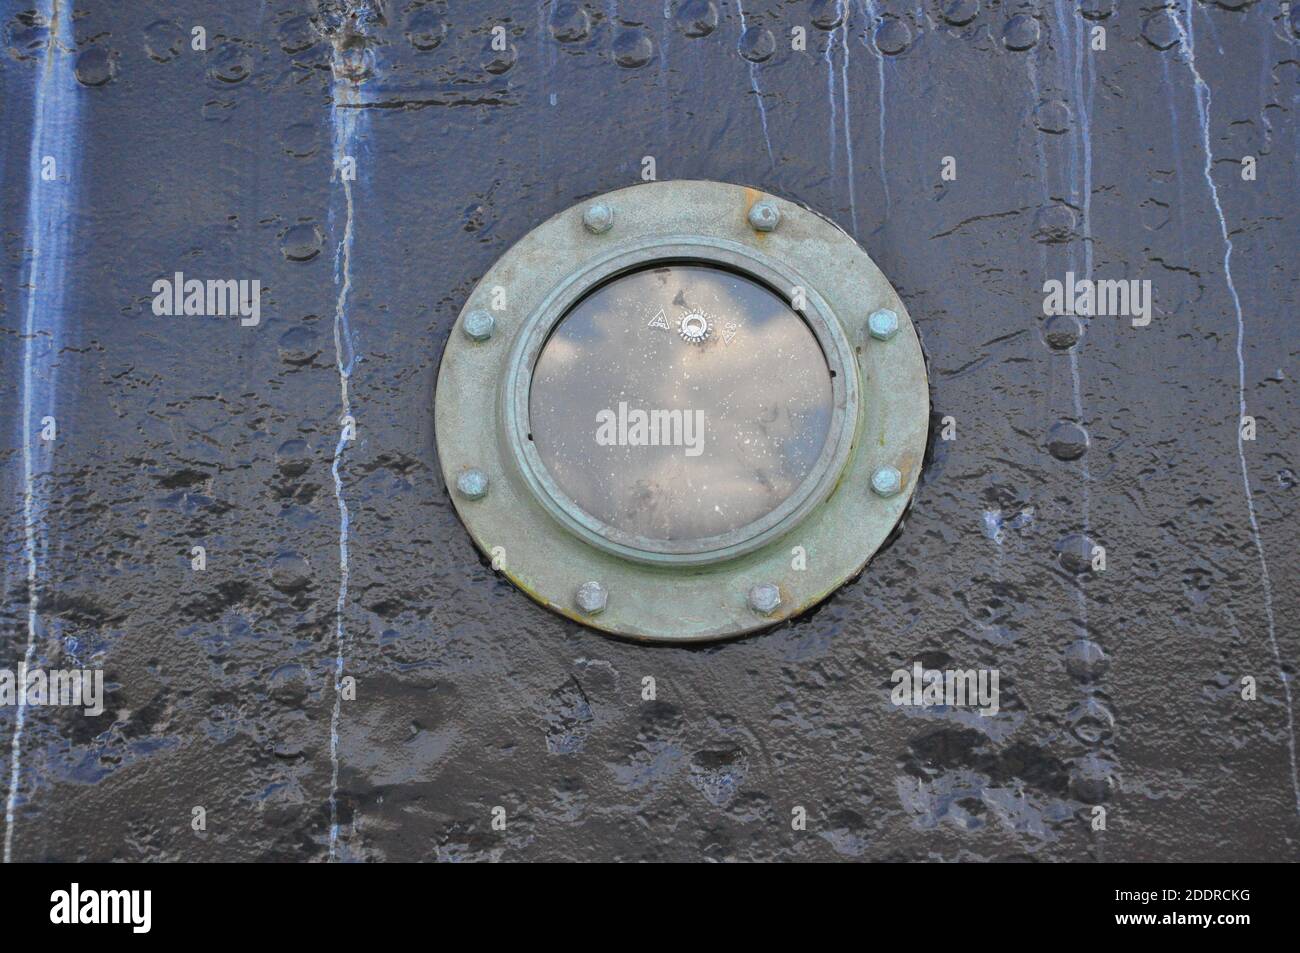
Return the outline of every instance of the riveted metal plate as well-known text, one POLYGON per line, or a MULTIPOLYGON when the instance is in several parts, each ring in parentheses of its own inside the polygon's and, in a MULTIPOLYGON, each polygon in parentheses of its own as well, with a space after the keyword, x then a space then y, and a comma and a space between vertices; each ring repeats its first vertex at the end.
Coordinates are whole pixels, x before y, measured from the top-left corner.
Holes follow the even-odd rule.
POLYGON ((452 493, 453 503, 477 546, 519 587, 544 606, 599 629, 632 638, 684 642, 730 637, 770 625, 809 609, 862 569, 902 516, 917 483, 928 430, 928 389, 920 344, 904 305, 878 268, 849 235, 813 211, 753 189, 712 182, 680 181, 639 185, 578 204, 532 230, 493 265, 466 302, 460 320, 476 310, 490 310, 495 320, 491 336, 481 341, 455 330, 448 340, 438 379, 435 413, 441 468, 450 487, 468 469, 482 470, 491 489, 477 500, 452 493), (553 327, 586 291, 629 269, 665 260, 711 263, 755 277, 793 303, 816 335, 835 377, 835 423, 815 472, 776 512, 738 532, 690 546, 658 546, 614 532, 585 515, 556 489, 527 439, 528 389, 533 362, 553 327), (871 491, 872 472, 892 465, 902 474, 902 490, 886 498, 871 491), (870 337, 867 319, 881 308, 898 314, 898 331, 884 342, 870 337), (607 595, 599 614, 582 613, 576 595, 579 587, 596 579, 607 595), (757 201, 772 202, 781 215, 773 231, 760 231, 751 224, 749 212, 757 201), (778 587, 781 601, 769 614, 755 611, 749 597, 752 588, 769 585, 778 587), (583 215, 596 203, 613 210, 612 227, 593 233, 583 215), (502 288, 505 307, 493 310, 494 290, 502 288))

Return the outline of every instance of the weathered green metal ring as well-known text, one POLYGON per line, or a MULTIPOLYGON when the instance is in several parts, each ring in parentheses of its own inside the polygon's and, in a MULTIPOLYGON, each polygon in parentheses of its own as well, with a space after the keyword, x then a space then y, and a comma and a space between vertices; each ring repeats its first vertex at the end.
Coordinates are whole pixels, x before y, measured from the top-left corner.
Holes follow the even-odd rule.
POLYGON ((451 334, 440 367, 435 406, 438 448, 448 487, 470 470, 481 471, 487 491, 471 497, 453 491, 452 500, 477 546, 521 589, 548 608, 608 632, 641 639, 684 642, 723 638, 762 628, 805 611, 859 572, 904 514, 917 483, 929 428, 928 384, 920 345, 905 307, 887 280, 850 236, 815 212, 752 189, 713 182, 680 181, 639 185, 605 195, 562 212, 525 235, 487 272, 467 301, 461 318, 486 309, 494 319, 488 338, 451 334), (808 307, 800 309, 833 370, 833 424, 818 465, 798 491, 770 515, 731 533, 691 545, 669 546, 627 536, 589 517, 560 492, 527 440, 527 399, 533 365, 549 331, 587 291, 628 270, 667 260, 712 263, 747 274, 790 301, 792 287, 802 286, 808 307), (879 308, 897 313, 899 330, 886 341, 868 334, 868 317, 879 308), (872 473, 893 467, 899 472, 899 490, 886 497, 872 491, 872 473), (780 212, 770 230, 756 228, 749 212, 761 200, 780 212), (606 206, 598 231, 584 224, 584 212, 597 204, 606 206))

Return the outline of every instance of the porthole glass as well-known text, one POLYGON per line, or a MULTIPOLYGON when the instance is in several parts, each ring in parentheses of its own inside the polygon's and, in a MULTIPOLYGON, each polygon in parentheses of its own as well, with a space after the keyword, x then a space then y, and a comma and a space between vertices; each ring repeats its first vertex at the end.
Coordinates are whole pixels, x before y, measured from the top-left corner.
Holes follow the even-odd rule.
POLYGON ((529 400, 529 432, 542 462, 563 494, 585 513, 627 535, 655 541, 696 541, 731 533, 767 517, 807 483, 826 445, 832 418, 831 370, 812 330, 784 299, 758 282, 735 272, 694 262, 649 267, 616 277, 583 297, 558 323, 543 347, 533 372, 529 400))

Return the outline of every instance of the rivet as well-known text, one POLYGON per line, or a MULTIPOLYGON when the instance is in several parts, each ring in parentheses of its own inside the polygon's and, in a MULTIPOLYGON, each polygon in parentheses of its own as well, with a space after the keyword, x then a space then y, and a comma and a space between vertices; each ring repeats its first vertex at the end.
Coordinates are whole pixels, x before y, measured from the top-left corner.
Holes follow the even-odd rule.
POLYGON ((890 339, 897 333, 899 326, 898 315, 891 309, 879 309, 871 314, 868 320, 868 328, 871 337, 877 340, 886 341, 890 339))
POLYGON ((605 609, 608 598, 608 593, 604 586, 596 581, 588 581, 579 586, 575 595, 575 601, 579 609, 586 615, 597 615, 605 609))
POLYGON ((770 232, 776 229, 779 224, 781 216, 778 208, 771 201, 761 201, 753 205, 748 214, 748 221, 755 230, 762 232, 770 232))
POLYGON ((751 609, 759 614, 767 616, 771 615, 781 605, 781 598, 779 586, 769 583, 764 583, 753 586, 748 592, 748 602, 751 609))
POLYGON ((583 218, 584 227, 593 234, 603 234, 612 228, 614 217, 613 209, 605 203, 598 203, 589 207, 584 211, 583 218))
POLYGON ((470 500, 478 500, 485 496, 488 490, 489 482, 488 478, 482 470, 475 468, 471 468, 459 473, 456 482, 456 487, 461 496, 470 500))
POLYGON ((891 466, 884 466, 875 470, 871 477, 871 487, 876 494, 882 497, 890 497, 898 493, 902 486, 902 477, 899 470, 891 466))
POLYGON ((480 309, 475 309, 466 314, 462 321, 462 329, 466 336, 472 340, 481 342, 490 338, 494 330, 495 320, 490 312, 480 309))

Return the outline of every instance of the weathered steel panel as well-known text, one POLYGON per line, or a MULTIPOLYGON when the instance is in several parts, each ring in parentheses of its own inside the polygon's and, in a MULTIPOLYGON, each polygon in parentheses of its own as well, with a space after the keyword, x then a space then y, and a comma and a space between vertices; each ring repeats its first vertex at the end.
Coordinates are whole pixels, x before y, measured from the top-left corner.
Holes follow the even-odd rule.
POLYGON ((1299 832, 1292 678, 1297 654, 1296 457, 1297 11, 1275 2, 1082 3, 690 2, 363 4, 293 2, 76 4, 34 0, 5 8, 0 68, 2 219, 4 579, 2 664, 104 670, 105 710, 0 705, 6 784, 5 854, 20 859, 1294 859, 1299 832), (655 178, 740 182, 821 211, 860 241, 905 301, 928 355, 934 420, 930 459, 904 528, 862 575, 812 613, 767 632, 707 648, 653 648, 617 641, 544 611, 489 568, 456 518, 439 471, 431 405, 443 346, 472 287, 502 253, 538 223, 586 197, 638 182, 652 167, 655 178), (894 706, 890 674, 918 662, 931 669, 997 669, 1000 712, 894 706), (258 317, 155 314, 156 280, 258 280, 258 317), (1150 311, 1047 319, 1044 282, 1149 280, 1150 311))

